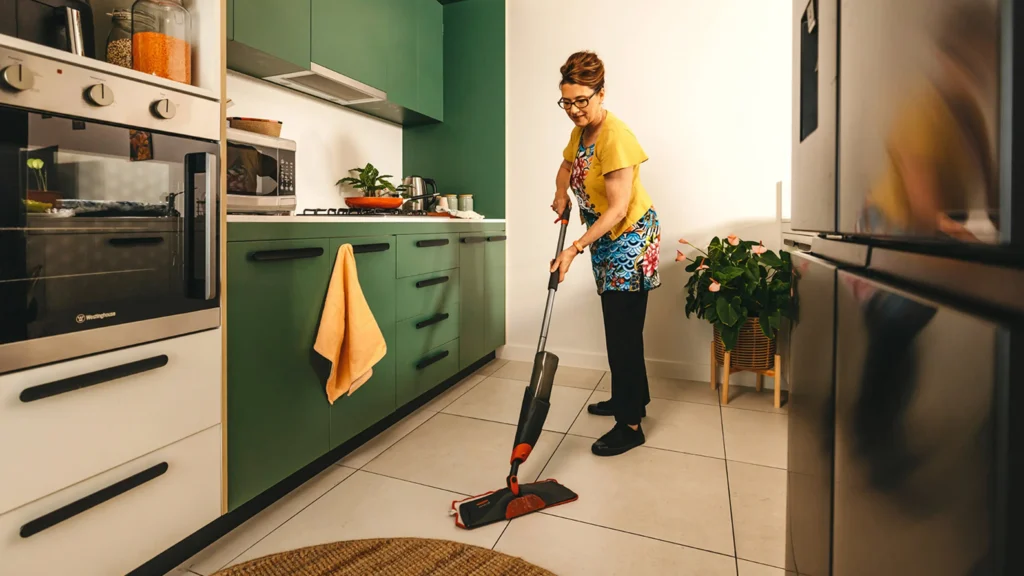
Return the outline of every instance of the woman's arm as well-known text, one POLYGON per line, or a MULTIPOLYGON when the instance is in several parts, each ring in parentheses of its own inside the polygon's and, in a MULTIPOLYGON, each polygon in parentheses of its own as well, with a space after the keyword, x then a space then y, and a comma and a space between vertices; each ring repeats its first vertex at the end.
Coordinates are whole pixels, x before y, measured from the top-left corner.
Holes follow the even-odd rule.
MULTIPOLYGON (((588 246, 606 234, 626 217, 632 188, 633 172, 633 166, 604 174, 605 189, 608 200, 608 208, 576 243, 582 248, 588 246)), ((563 281, 574 259, 579 253, 575 246, 571 246, 562 251, 551 265, 550 271, 560 270, 559 281, 563 281)))
POLYGON ((568 190, 570 183, 572 165, 563 159, 558 170, 556 177, 556 188, 555 197, 551 207, 555 213, 561 215, 569 201, 568 190))

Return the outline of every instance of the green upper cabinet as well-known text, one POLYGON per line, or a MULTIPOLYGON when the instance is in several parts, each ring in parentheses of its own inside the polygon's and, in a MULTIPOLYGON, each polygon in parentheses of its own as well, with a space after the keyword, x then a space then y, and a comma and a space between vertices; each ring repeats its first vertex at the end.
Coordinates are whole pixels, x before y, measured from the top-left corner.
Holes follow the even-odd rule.
MULTIPOLYGON (((308 69, 310 63, 311 47, 310 27, 311 23, 311 6, 309 0, 291 0, 284 2, 277 0, 232 0, 228 6, 228 39, 234 41, 300 67, 308 69)), ((348 2, 321 1, 320 4, 343 4, 348 2)))
POLYGON ((415 0, 418 26, 416 54, 417 58, 417 78, 419 91, 417 105, 412 108, 429 117, 439 121, 443 120, 444 102, 444 46, 443 33, 444 25, 443 6, 435 0, 415 0))
POLYGON ((389 31, 386 35, 387 49, 387 82, 385 88, 389 101, 405 108, 419 110, 419 93, 417 69, 417 38, 418 30, 417 13, 413 5, 420 0, 381 0, 389 4, 389 31))
MULTIPOLYGON (((388 69, 387 55, 389 39, 394 33, 390 16, 392 9, 391 0, 312 0, 312 32, 311 55, 312 61, 333 71, 377 89, 387 91, 388 69)), ((283 6, 292 6, 290 2, 279 2, 283 6)))

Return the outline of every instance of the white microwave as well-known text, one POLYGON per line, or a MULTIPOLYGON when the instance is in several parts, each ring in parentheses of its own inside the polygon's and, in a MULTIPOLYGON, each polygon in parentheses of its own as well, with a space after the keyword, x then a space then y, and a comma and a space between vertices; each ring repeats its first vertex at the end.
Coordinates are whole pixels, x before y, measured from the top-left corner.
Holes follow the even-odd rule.
POLYGON ((227 132, 227 207, 229 213, 250 213, 268 214, 291 213, 296 207, 295 168, 296 143, 290 140, 229 128, 227 132))

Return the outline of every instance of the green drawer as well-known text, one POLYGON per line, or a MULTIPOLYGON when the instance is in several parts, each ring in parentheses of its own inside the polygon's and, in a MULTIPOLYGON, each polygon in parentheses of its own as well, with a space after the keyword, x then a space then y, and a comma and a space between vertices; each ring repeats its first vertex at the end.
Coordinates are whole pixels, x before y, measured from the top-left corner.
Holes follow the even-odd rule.
POLYGON ((397 394, 399 407, 406 404, 454 375, 458 372, 459 356, 459 340, 455 339, 421 355, 405 359, 400 353, 397 372, 398 380, 398 387, 397 394))
POLYGON ((457 339, 459 335, 459 309, 457 304, 450 308, 444 308, 404 320, 397 324, 397 347, 400 360, 407 360, 419 358, 431 350, 447 342, 457 339))
POLYGON ((458 268, 459 262, 459 234, 442 234, 407 235, 401 235, 397 237, 398 248, 397 277, 402 278, 458 268))
POLYGON ((402 321, 419 315, 428 315, 437 311, 458 308, 460 297, 460 269, 454 269, 399 279, 397 291, 397 320, 402 321))

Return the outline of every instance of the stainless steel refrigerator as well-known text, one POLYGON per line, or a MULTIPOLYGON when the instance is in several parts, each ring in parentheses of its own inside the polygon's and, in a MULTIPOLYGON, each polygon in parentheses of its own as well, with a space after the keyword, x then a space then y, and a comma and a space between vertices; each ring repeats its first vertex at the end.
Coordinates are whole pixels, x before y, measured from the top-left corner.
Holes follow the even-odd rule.
POLYGON ((1020 533, 1024 479, 1020 457, 1024 414, 1024 196, 1023 147, 1024 61, 1016 39, 1024 39, 1024 4, 1008 0, 794 0, 792 229, 814 234, 809 246, 793 255, 797 317, 790 335, 790 404, 787 527, 787 573, 807 576, 1024 574, 1024 562, 1010 535, 1020 533))

